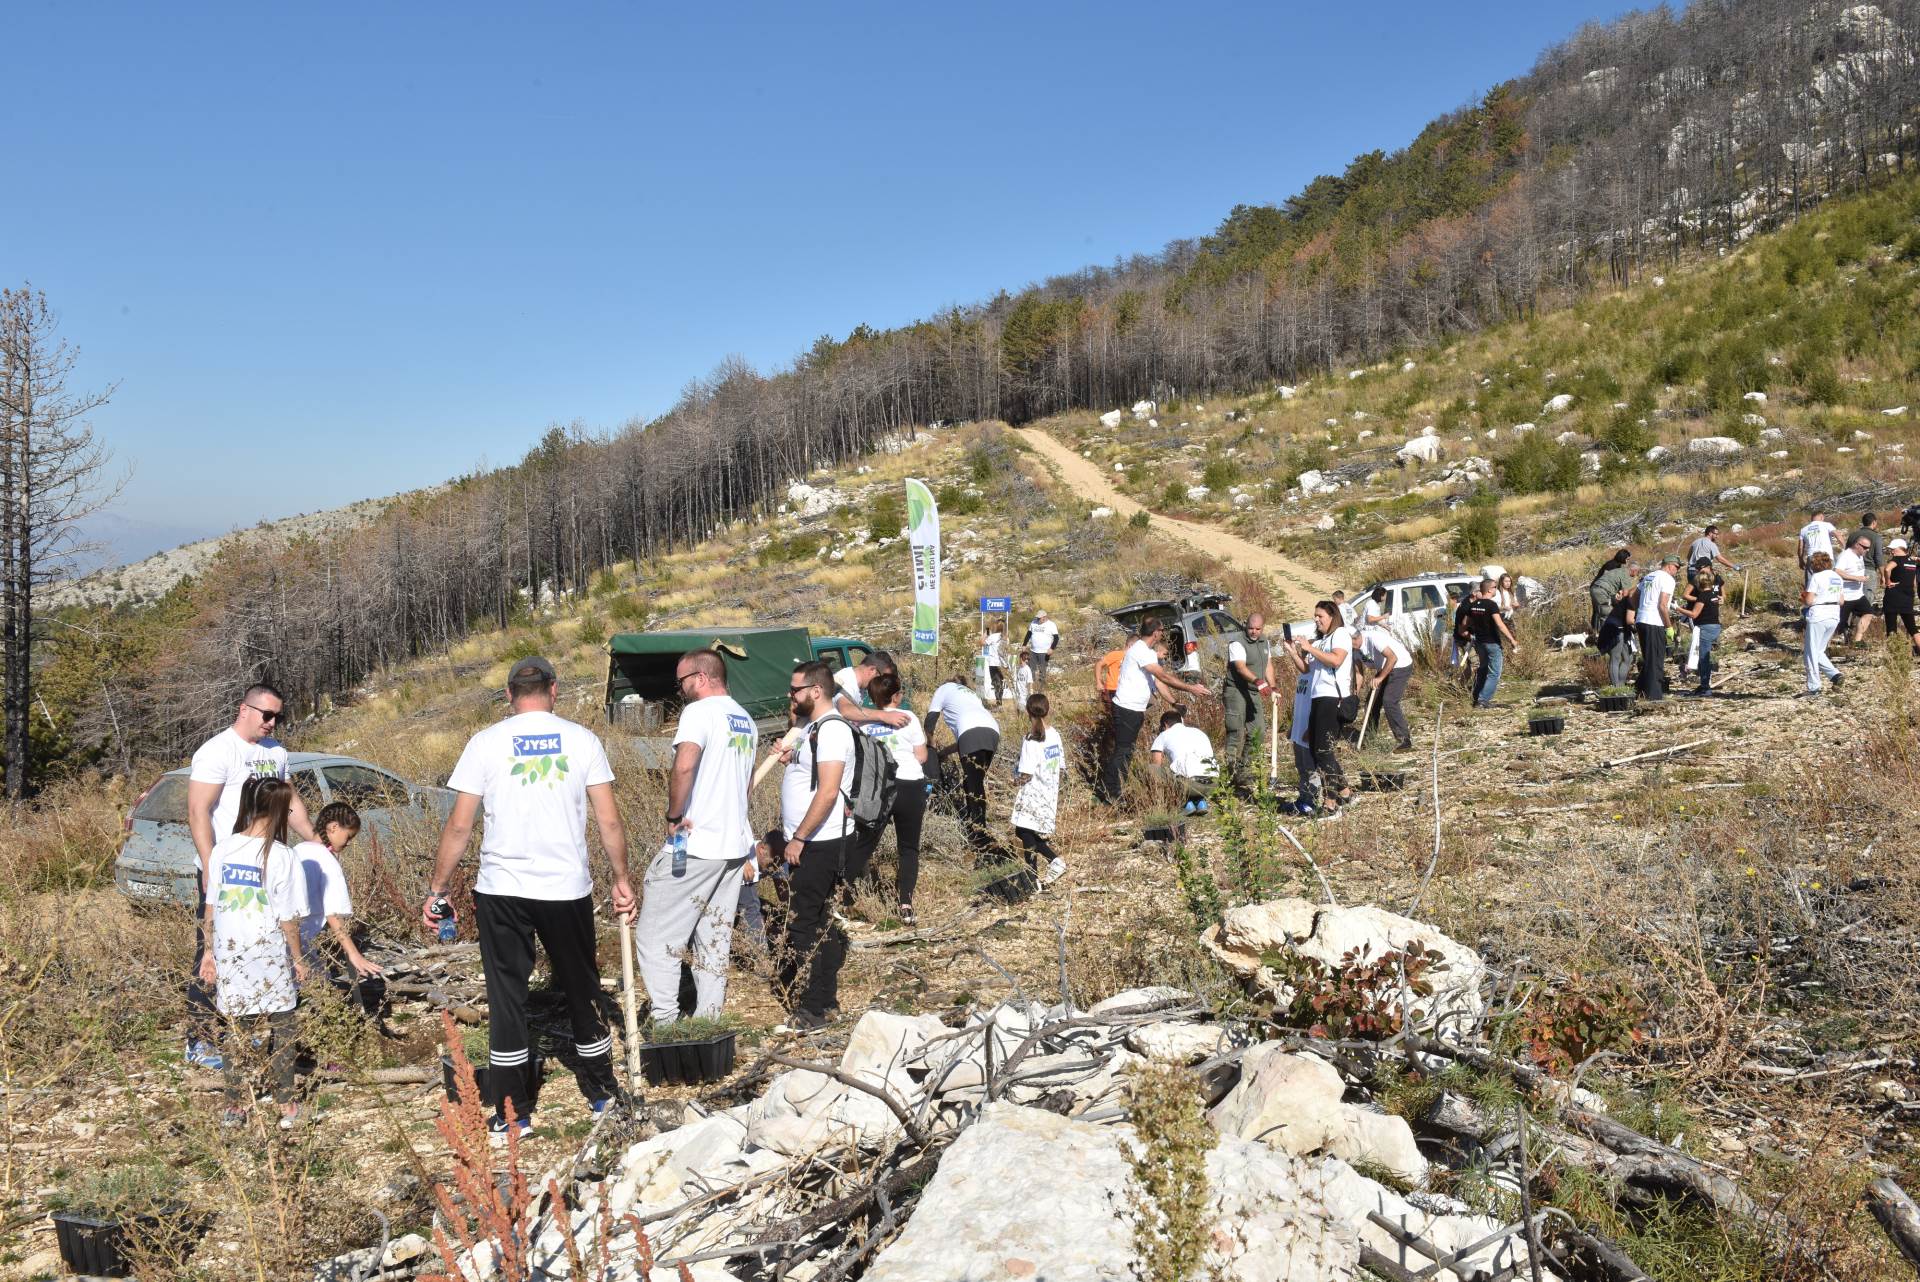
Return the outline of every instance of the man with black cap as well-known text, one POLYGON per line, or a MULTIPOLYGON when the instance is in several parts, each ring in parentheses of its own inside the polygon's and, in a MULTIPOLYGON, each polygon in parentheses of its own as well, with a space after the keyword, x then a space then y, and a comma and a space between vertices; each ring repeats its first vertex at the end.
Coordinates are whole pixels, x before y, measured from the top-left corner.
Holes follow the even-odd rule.
POLYGON ((602 744, 590 730, 554 715, 558 678, 545 658, 529 657, 513 665, 507 681, 512 715, 472 736, 447 783, 459 795, 443 830, 422 917, 431 928, 452 909, 444 902, 482 806, 485 820, 473 897, 489 1007, 490 1086, 499 1110, 489 1127, 498 1142, 506 1139, 508 1100, 523 1132, 530 1127, 533 1096, 528 1076, 532 1040, 527 1021, 527 993, 536 936, 565 995, 573 1032, 576 1081, 596 1115, 603 1113, 620 1098, 611 1065, 611 1037, 595 1005, 600 993, 586 831, 587 809, 592 810, 613 876, 611 902, 616 915, 632 918, 636 901, 628 875, 625 832, 613 793, 613 775, 602 744))

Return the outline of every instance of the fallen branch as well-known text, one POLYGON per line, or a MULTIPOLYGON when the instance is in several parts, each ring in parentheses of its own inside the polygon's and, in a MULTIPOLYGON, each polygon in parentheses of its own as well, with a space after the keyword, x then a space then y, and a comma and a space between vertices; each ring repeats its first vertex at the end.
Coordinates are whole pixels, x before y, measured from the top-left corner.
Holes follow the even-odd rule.
POLYGON ((1920 1209, 1893 1179, 1884 1177, 1875 1180, 1868 1188, 1866 1196, 1870 1211, 1910 1265, 1920 1273, 1920 1209))
POLYGON ((1432 773, 1432 806, 1434 818, 1434 850, 1418 889, 1405 914, 1410 917, 1417 911, 1436 869, 1441 852, 1442 820, 1439 798, 1438 770, 1440 734, 1446 704, 1442 701, 1436 714, 1433 748, 1432 773))
POLYGON ((1628 764, 1674 755, 1709 744, 1715 740, 1713 735, 1678 745, 1626 757, 1607 760, 1580 773, 1592 773, 1628 764))

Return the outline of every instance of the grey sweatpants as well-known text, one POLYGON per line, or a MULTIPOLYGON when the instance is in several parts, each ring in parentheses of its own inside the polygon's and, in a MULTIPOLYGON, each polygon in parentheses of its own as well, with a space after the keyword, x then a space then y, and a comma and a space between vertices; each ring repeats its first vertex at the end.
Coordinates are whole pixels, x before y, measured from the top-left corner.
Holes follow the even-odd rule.
POLYGON ((652 858, 643 881, 643 896, 636 934, 636 962, 656 1023, 668 1023, 687 1015, 717 1017, 724 1004, 734 918, 738 908, 744 860, 730 861, 688 857, 681 875, 674 877, 672 851, 663 848, 652 858), (682 962, 691 966, 698 1003, 694 1011, 682 1012, 678 1005, 682 962))

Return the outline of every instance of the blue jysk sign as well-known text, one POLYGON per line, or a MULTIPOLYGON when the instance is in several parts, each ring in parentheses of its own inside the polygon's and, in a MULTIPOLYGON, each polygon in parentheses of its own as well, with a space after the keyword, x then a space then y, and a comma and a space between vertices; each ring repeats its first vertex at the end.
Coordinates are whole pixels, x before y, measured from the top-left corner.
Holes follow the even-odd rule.
POLYGON ((981 597, 980 602, 980 612, 985 613, 1010 613, 1012 608, 1012 602, 1010 597, 981 597))
POLYGON ((556 733, 549 734, 512 736, 513 756, 520 757, 558 755, 561 751, 561 736, 556 733))

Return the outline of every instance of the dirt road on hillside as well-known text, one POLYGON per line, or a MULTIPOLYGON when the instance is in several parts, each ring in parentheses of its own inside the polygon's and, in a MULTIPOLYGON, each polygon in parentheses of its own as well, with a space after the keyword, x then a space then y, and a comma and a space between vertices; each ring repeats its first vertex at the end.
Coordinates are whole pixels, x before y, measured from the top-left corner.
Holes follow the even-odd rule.
MULTIPOLYGON (((1151 527, 1231 566, 1264 578, 1280 600, 1287 601, 1293 614, 1302 618, 1309 616, 1314 602, 1330 595, 1337 585, 1320 573, 1218 527, 1149 512, 1151 527)), ((1098 466, 1042 431, 1018 428, 1014 434, 1028 444, 1052 466, 1066 485, 1093 503, 1112 507, 1121 520, 1147 509, 1118 491, 1098 466)))

